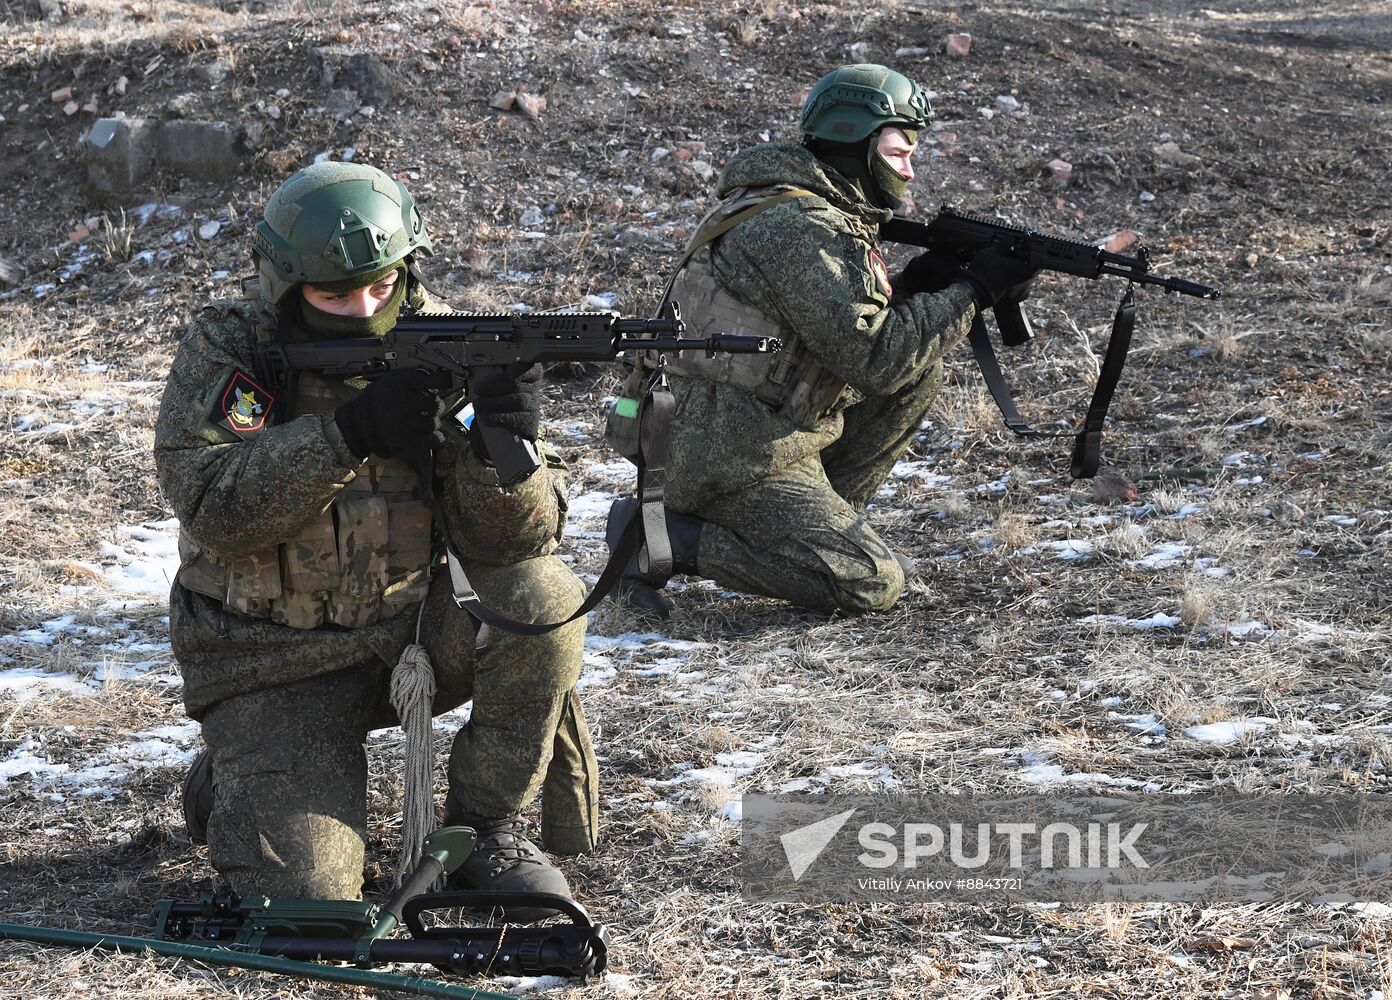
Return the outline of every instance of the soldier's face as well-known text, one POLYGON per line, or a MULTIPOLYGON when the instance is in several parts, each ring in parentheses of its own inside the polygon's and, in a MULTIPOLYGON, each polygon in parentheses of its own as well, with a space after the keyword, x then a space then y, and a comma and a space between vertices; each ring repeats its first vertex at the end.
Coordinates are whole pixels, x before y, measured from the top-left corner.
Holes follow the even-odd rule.
POLYGON ((896 128, 885 128, 880 132, 876 148, 880 156, 901 176, 910 181, 915 177, 911 161, 912 156, 917 147, 915 143, 911 142, 903 130, 896 128))
POLYGON ((330 292, 308 284, 301 286, 304 298, 313 307, 327 313, 343 316, 364 318, 375 314, 381 310, 391 298, 400 275, 399 270, 394 270, 374 284, 342 292, 330 292))

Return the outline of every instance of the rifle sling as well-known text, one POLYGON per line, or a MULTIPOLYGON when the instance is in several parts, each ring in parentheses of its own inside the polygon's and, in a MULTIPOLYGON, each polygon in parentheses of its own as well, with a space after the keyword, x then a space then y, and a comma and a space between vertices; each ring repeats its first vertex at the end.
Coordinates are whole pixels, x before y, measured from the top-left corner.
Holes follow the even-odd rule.
POLYGON ((699 227, 685 247, 681 257, 673 268, 658 300, 660 304, 667 302, 677 275, 688 262, 697 249, 716 239, 746 220, 785 201, 806 197, 818 197, 813 191, 795 187, 770 196, 754 204, 710 227, 699 227))
POLYGON ((1074 479, 1092 478, 1099 469, 1101 439, 1106 417, 1127 358, 1135 321, 1134 289, 1129 285, 1115 313, 1110 339, 1082 428, 1075 432, 1053 432, 1036 429, 1019 415, 988 334, 983 317, 979 312, 974 319, 968 338, 975 359, 989 390, 1009 429, 1019 436, 1051 437, 1074 437, 1070 471, 1074 479))
MULTIPOLYGON (((522 622, 505 616, 482 603, 445 533, 446 558, 456 605, 467 612, 478 621, 507 632, 524 635, 543 635, 588 614, 616 585, 631 558, 637 553, 641 571, 669 572, 672 564, 672 554, 666 530, 664 504, 665 472, 675 400, 667 386, 663 370, 659 367, 648 382, 639 415, 640 447, 637 483, 638 511, 625 527, 617 545, 591 591, 582 603, 568 618, 552 623, 522 622)), ((434 506, 437 523, 445 524, 437 502, 434 506)))

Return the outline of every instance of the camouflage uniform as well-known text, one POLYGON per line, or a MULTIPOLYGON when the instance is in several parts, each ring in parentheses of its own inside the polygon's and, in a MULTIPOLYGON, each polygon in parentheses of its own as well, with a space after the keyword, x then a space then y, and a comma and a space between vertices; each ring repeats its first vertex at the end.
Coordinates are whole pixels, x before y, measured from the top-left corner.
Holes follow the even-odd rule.
MULTIPOLYGON (((418 632, 438 675, 437 714, 473 700, 472 716, 455 741, 448 768, 446 815, 515 816, 545 785, 542 829, 548 849, 569 853, 594 847, 597 805, 594 756, 574 686, 582 664, 584 621, 532 638, 482 629, 452 602, 448 580, 425 545, 408 552, 382 545, 387 521, 416 518, 414 538, 429 537, 429 510, 410 500, 415 475, 400 460, 360 460, 348 449, 333 417, 333 405, 355 394, 360 386, 311 375, 254 434, 232 430, 220 419, 229 392, 255 399, 255 337, 271 322, 258 301, 211 305, 190 326, 174 361, 160 406, 155 448, 161 488, 183 526, 181 570, 171 592, 171 643, 184 675, 186 711, 201 722, 217 780, 208 836, 213 864, 239 892, 290 898, 359 898, 367 818, 364 741, 370 729, 397 724, 387 696, 391 667, 418 632)), ((554 552, 566 510, 557 472, 543 469, 517 487, 505 487, 460 439, 435 451, 445 526, 483 601, 505 614, 528 621, 556 621, 574 610, 584 589, 554 552)))
MULTIPOLYGON (((958 283, 941 292, 895 299, 876 242, 877 228, 892 212, 871 206, 859 190, 801 146, 770 143, 732 157, 719 181, 721 204, 711 222, 741 206, 796 188, 809 192, 760 211, 694 253, 686 270, 710 274, 718 287, 780 329, 793 353, 815 363, 822 403, 795 414, 770 404, 762 391, 689 363, 684 357, 671 366, 676 408, 666 501, 670 509, 704 520, 696 562, 701 574, 731 588, 779 597, 815 609, 860 613, 888 608, 902 592, 905 576, 893 554, 867 523, 862 513, 923 422, 942 380, 942 356, 965 337, 976 311, 970 288, 958 283)), ((682 272, 671 295, 681 302, 682 272)), ((700 307, 690 309, 699 328, 700 307)))

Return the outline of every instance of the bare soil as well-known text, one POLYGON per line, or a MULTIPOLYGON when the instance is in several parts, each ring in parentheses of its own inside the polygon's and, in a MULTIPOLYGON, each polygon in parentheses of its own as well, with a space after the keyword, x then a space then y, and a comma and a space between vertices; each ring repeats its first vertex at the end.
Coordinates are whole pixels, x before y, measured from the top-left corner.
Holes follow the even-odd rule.
MULTIPOLYGON (((908 460, 945 479, 898 476, 870 512, 875 525, 924 570, 890 614, 832 619, 702 585, 683 588, 668 636, 698 642, 680 680, 649 670, 658 650, 620 659, 616 678, 585 690, 603 759, 605 848, 566 865, 581 900, 615 931, 611 978, 561 992, 574 997, 1372 997, 1392 993, 1391 920, 1323 906, 752 905, 739 898, 737 825, 715 817, 730 789, 653 784, 756 744, 764 758, 736 789, 768 789, 868 760, 911 790, 1021 790, 1025 759, 1181 790, 1390 792, 1389 702, 1392 289, 1392 14, 1379 2, 1061 0, 1036 4, 760 2, 206 3, 0 0, 0 599, 0 628, 10 634, 62 613, 107 628, 162 634, 161 609, 137 604, 115 622, 91 567, 117 527, 166 519, 149 452, 158 390, 182 325, 209 298, 236 296, 261 204, 280 180, 321 153, 355 156, 404 178, 418 198, 438 250, 426 273, 460 306, 568 306, 609 294, 625 314, 645 313, 714 186, 705 169, 758 142, 794 138, 799 100, 816 77, 843 61, 885 61, 931 87, 940 128, 926 136, 911 191, 918 218, 944 202, 1084 239, 1133 230, 1154 253, 1156 269, 1222 287, 1217 303, 1143 292, 1138 335, 1106 440, 1107 469, 1138 484, 1138 502, 1117 507, 1069 478, 1063 444, 1019 441, 1003 430, 966 352, 908 460), (216 185, 158 172, 124 205, 99 204, 84 193, 83 135, 96 114, 163 115, 176 97, 184 117, 258 126, 256 149, 235 181, 216 185), (375 53, 389 73, 383 101, 338 115, 314 50, 375 53), (1188 726, 1261 716, 1277 721, 1224 745, 1184 737, 1188 726), (538 119, 488 106, 495 93, 521 90, 546 100, 538 119), (1120 719, 1151 713, 1170 738, 1145 742, 1120 719), (968 59, 941 52, 948 32, 972 33, 968 59), (1160 613, 1180 622, 1144 631, 1126 624, 1160 613), (1073 165, 1066 185, 1049 175, 1054 158, 1073 165)), ((109 798, 56 800, 23 777, 0 780, 0 920, 140 934, 151 901, 211 886, 206 854, 186 842, 174 766, 143 771, 109 798)), ((156 959, 0 945, 0 997, 336 996, 354 992, 156 959)), ((1071 424, 1087 397, 1121 283, 1044 277, 1031 303, 1037 338, 1005 359, 1029 418, 1071 424)), ((181 716, 176 686, 113 680, 100 696, 0 697, 0 755, 33 741, 54 760, 78 763, 181 716)), ((572 493, 614 489, 598 430, 613 371, 556 372, 547 419, 572 468, 572 493)), ((399 745, 374 744, 374 868, 368 889, 380 891, 394 847, 399 745)), ((5 650, 8 662, 47 670, 96 669, 81 647, 5 650)), ((593 520, 570 543, 578 571, 596 574, 604 552, 593 520)), ((605 606, 590 633, 612 636, 640 625, 605 606)), ((837 792, 876 787, 853 768, 828 783, 837 792)))

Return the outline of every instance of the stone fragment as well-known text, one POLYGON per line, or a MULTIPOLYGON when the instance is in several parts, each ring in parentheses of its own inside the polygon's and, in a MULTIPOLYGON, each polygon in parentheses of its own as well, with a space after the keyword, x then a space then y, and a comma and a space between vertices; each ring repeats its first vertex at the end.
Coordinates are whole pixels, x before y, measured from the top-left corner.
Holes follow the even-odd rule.
POLYGON ((522 214, 519 219, 519 225, 525 228, 532 228, 543 224, 544 220, 544 216, 540 207, 536 206, 529 206, 522 214))
POLYGON ((215 59, 196 66, 194 72, 210 86, 216 86, 224 81, 230 72, 230 65, 222 59, 215 59))
POLYGON ((198 229, 198 236, 205 241, 210 240, 217 236, 222 227, 222 222, 214 220, 202 224, 198 229))
POLYGON ((1014 112, 1020 109, 1020 102, 1012 95, 998 95, 995 100, 997 106, 1004 112, 1014 112))
POLYGON ((399 91, 400 83, 396 74, 378 57, 370 53, 357 53, 346 58, 338 71, 336 81, 337 86, 350 88, 357 92, 363 103, 381 107, 389 104, 399 91))
POLYGON ((70 100, 72 96, 72 90, 71 86, 65 86, 51 91, 50 98, 53 103, 61 104, 70 100))
POLYGON ((1100 246, 1104 250, 1113 253, 1125 253, 1136 245, 1139 240, 1138 234, 1129 228, 1118 232, 1107 238, 1100 246))
POLYGON ((70 100, 63 106, 63 111, 66 116, 71 116, 76 113, 81 108, 76 100, 70 100))
POLYGON ((1184 152, 1175 141, 1171 140, 1162 143, 1153 147, 1152 152, 1159 164, 1186 170, 1194 169, 1201 165, 1202 161, 1198 156, 1184 152))
POLYGON ((10 288, 19 284, 23 276, 23 271, 16 263, 0 257, 0 287, 10 288))
POLYGON ((688 169, 697 175, 704 181, 710 181, 716 174, 716 169, 705 160, 691 160, 687 165, 688 169))
POLYGON ((1060 158, 1056 158, 1045 164, 1045 169, 1053 182, 1061 186, 1067 185, 1072 177, 1072 164, 1060 158))
POLYGON ((340 88, 332 90, 329 94, 325 106, 325 110, 336 118, 341 119, 349 117, 357 110, 361 103, 355 91, 340 88))
POLYGON ((159 128, 157 143, 157 155, 160 165, 191 178, 201 180, 228 180, 242 169, 245 153, 240 130, 226 123, 180 120, 165 121, 159 128))
POLYGON ((165 105, 165 112, 177 118, 185 117, 196 110, 197 100, 193 94, 179 94, 169 99, 165 105))
POLYGON ((928 48, 916 46, 911 46, 897 48, 894 53, 895 57, 900 59, 909 58, 920 58, 928 56, 930 53, 928 48))
POLYGON ((156 146, 156 122, 147 118, 98 118, 87 135, 84 150, 87 162, 87 189, 99 199, 118 201, 134 192, 152 167, 156 146))
POLYGON ((515 106, 520 110, 530 119, 535 121, 545 112, 547 105, 547 99, 541 95, 534 95, 520 89, 516 95, 515 106))
POLYGON ((947 36, 944 42, 944 50, 948 56, 956 58, 967 58, 970 54, 972 43, 972 36, 968 33, 952 33, 947 36))
POLYGON ((516 95, 515 91, 497 91, 489 99, 488 106, 493 109, 504 111, 511 110, 515 103, 516 99, 516 95))

